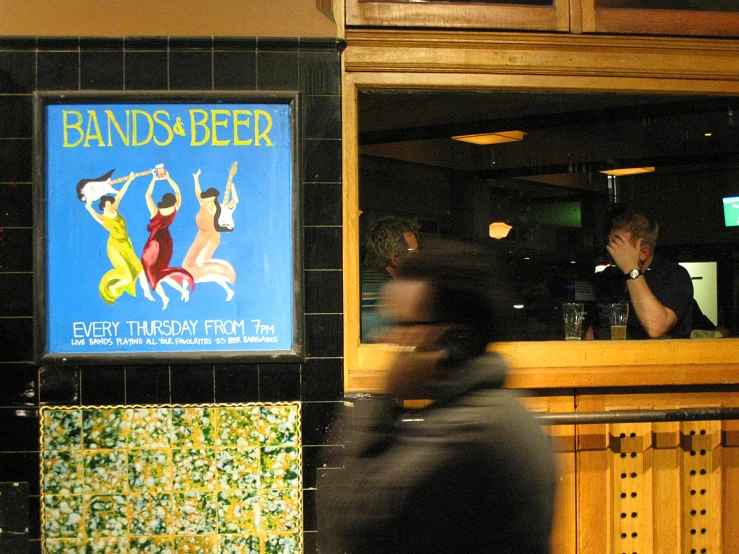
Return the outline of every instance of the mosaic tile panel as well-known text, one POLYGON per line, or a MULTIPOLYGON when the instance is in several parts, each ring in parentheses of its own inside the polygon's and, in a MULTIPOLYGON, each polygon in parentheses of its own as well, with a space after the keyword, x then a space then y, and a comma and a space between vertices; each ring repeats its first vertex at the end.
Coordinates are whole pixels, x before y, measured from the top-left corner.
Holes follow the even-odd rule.
POLYGON ((243 404, 188 406, 42 407, 40 411, 41 439, 41 491, 43 550, 44 554, 196 554, 297 554, 302 552, 302 497, 300 407, 297 403, 264 404, 243 404))

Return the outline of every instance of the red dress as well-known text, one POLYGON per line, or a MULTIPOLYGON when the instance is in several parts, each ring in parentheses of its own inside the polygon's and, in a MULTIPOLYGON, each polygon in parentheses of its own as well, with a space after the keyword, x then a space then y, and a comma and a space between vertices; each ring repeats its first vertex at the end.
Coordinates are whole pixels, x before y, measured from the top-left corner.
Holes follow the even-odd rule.
POLYGON ((189 282, 190 290, 194 290, 194 280, 191 274, 183 268, 177 267, 169 267, 173 252, 173 241, 169 229, 176 215, 176 210, 167 216, 163 215, 158 211, 151 219, 147 229, 150 234, 143 249, 141 261, 150 286, 153 290, 163 278, 168 277, 181 284, 185 281, 189 282))

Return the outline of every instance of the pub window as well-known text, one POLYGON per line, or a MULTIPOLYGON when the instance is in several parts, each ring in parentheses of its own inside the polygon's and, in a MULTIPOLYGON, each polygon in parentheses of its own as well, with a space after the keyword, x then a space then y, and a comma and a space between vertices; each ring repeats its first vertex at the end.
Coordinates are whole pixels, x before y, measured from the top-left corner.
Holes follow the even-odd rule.
POLYGON ((694 287, 695 299, 720 336, 736 336, 739 327, 739 99, 733 97, 644 94, 372 89, 360 91, 358 103, 359 153, 360 268, 365 260, 367 239, 373 226, 385 216, 407 217, 418 223, 419 248, 428 237, 445 237, 485 244, 496 251, 502 268, 511 276, 511 314, 506 340, 563 340, 562 304, 581 301, 586 307, 598 305, 593 281, 596 271, 609 262, 606 247, 612 217, 636 208, 650 213, 661 227, 655 253, 688 267, 694 287), (491 223, 511 227, 505 237, 491 238, 491 223), (643 172, 614 176, 606 170, 644 168, 643 172))

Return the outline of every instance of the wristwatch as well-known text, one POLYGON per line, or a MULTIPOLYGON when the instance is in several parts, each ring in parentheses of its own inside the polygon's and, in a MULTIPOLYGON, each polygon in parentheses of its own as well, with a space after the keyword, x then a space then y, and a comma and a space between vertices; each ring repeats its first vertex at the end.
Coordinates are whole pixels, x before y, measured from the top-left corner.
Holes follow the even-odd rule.
POLYGON ((631 280, 633 280, 639 278, 642 274, 642 273, 639 268, 636 268, 632 269, 628 272, 624 274, 624 278, 626 281, 631 280))

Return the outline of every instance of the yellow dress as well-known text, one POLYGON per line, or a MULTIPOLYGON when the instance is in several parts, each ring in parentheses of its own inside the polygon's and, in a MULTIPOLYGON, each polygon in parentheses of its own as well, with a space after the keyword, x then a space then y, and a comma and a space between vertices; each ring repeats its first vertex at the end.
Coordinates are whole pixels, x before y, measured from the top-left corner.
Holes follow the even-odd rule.
POLYGON ((107 244, 107 253, 113 268, 104 274, 99 285, 99 291, 103 300, 109 304, 115 304, 115 300, 125 292, 136 297, 136 279, 143 270, 141 262, 135 253, 128 234, 125 220, 119 213, 113 218, 103 216, 103 226, 109 231, 110 235, 107 244), (112 287, 122 280, 130 282, 114 291, 112 287))

